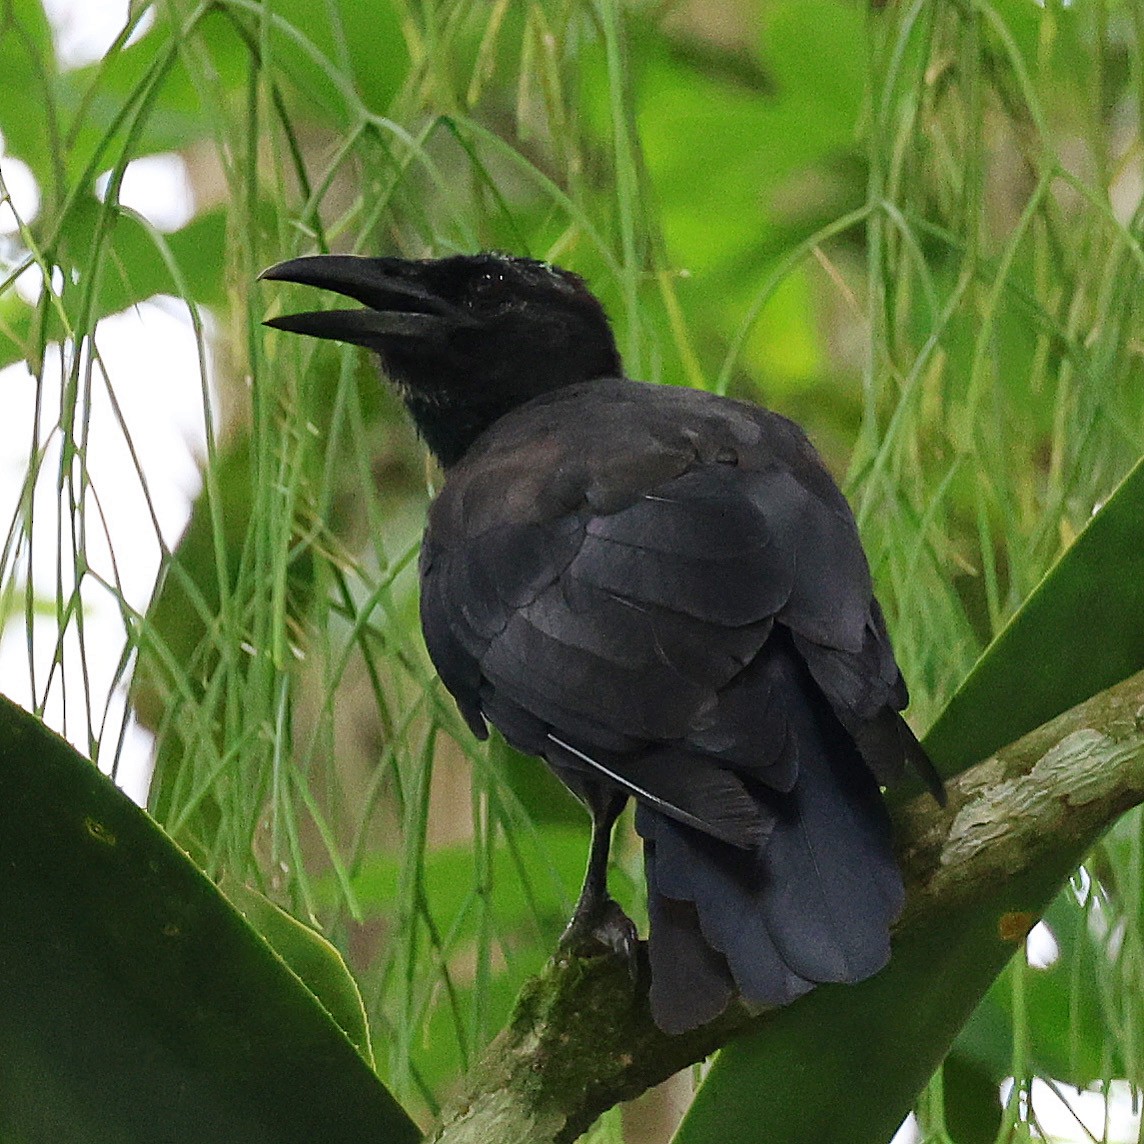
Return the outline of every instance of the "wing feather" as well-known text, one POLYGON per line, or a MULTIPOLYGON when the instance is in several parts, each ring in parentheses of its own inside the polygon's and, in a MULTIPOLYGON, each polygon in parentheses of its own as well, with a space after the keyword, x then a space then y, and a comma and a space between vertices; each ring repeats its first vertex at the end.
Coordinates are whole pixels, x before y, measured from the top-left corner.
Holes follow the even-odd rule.
POLYGON ((564 417, 554 416, 555 397, 545 402, 533 430, 524 409, 482 441, 472 473, 451 476, 431 516, 432 557, 423 565, 422 612, 429 652, 475 728, 486 714, 522 749, 543 752, 547 731, 589 753, 625 751, 642 762, 639 784, 648 795, 682 806, 664 744, 782 793, 795 787, 799 772, 798 734, 782 701, 786 680, 773 641, 787 631, 838 720, 858 743, 861 759, 885 782, 925 756, 896 713, 907 699, 872 588, 856 527, 844 500, 797 427, 766 412, 697 394, 604 382, 590 403, 570 395, 564 417), (658 758, 662 779, 648 762, 658 758))

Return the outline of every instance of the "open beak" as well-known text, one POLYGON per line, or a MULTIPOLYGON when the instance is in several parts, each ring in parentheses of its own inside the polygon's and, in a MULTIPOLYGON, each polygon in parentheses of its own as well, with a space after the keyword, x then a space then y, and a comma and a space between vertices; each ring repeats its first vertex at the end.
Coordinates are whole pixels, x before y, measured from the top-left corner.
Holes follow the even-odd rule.
POLYGON ((259 276, 260 280, 281 281, 330 290, 363 303, 366 309, 305 312, 266 319, 265 326, 324 339, 338 340, 377 349, 392 338, 442 337, 457 329, 478 325, 473 316, 433 295, 415 280, 418 263, 396 258, 375 258, 347 255, 315 255, 291 259, 267 268, 259 276))

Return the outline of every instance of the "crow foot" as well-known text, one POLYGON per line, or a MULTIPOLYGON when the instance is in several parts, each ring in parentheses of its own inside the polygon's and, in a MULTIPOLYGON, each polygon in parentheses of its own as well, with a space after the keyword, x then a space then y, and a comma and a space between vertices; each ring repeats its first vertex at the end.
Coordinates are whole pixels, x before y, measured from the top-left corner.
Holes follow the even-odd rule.
POLYGON ((561 937, 558 948, 559 954, 584 958, 612 954, 624 960, 633 981, 638 979, 639 965, 639 942, 636 927, 613 898, 606 896, 586 902, 581 902, 561 937))

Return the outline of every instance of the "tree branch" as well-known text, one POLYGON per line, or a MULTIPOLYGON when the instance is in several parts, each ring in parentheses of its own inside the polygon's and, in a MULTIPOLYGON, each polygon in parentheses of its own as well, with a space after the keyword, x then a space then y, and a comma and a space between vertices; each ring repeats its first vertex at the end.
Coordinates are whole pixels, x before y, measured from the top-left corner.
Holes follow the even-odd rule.
MULTIPOLYGON (((1144 674, 1140 673, 1056 718, 948 782, 948 806, 939 809, 927 794, 895 810, 899 854, 907 889, 907 904, 894 932, 898 940, 928 925, 934 916, 985 902, 1000 884, 1035 869, 1069 869, 1119 815, 1144 800, 1144 674)), ((766 1024, 770 1014, 753 1014, 737 1003, 708 1026, 674 1038, 656 1029, 646 1003, 646 980, 633 987, 625 966, 613 957, 556 961, 525 987, 511 1020, 464 1083, 464 1091, 445 1112, 434 1140, 441 1144, 567 1144, 607 1108, 635 1096, 709 1054, 735 1036, 766 1024)), ((999 931, 1012 926, 1011 941, 1019 941, 1036 919, 1031 915, 999 917, 999 931)))

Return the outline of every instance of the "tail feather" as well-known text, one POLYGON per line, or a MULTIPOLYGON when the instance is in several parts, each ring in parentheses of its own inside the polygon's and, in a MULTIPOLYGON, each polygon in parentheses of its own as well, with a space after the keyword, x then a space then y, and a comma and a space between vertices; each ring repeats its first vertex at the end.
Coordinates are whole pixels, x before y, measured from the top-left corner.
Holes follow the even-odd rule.
POLYGON ((645 866, 647 875, 649 919, 653 939, 648 943, 652 980, 649 999, 655 1021, 662 1030, 670 1034, 681 1033, 710 1022, 724 1009, 734 990, 734 981, 726 960, 703 938, 694 902, 667 896, 659 892, 657 885, 655 843, 650 841, 645 846, 645 866))
POLYGON ((697 1013, 710 1020, 723 1006, 728 977, 746 1001, 769 1005, 785 1004, 822 982, 858 982, 882 969, 890 956, 890 928, 903 906, 904 892, 893 850, 889 817, 876 781, 851 740, 805 674, 793 678, 786 697, 788 721, 798 754, 797 781, 789 792, 777 792, 752 783, 750 789, 774 824, 754 852, 746 853, 641 804, 635 824, 645 840, 648 874, 653 1016, 664 1029, 693 1027, 697 1013))
POLYGON ((900 912, 905 896, 893 851, 888 817, 875 781, 856 759, 849 768, 833 767, 817 758, 812 764, 804 760, 790 811, 780 818, 762 855, 764 892, 759 902, 779 954, 795 973, 811 982, 856 982, 884 967, 890 956, 889 928, 900 912))
MULTIPOLYGON (((732 979, 739 993, 757 1004, 779 1005, 788 1003, 812 988, 810 983, 800 978, 780 956, 760 904, 757 863, 712 838, 641 807, 637 810, 637 827, 645 837, 645 866, 649 849, 653 852, 653 875, 648 877, 651 961, 653 970, 652 1009, 657 1023, 664 1027, 662 1016, 670 1020, 674 993, 668 987, 656 988, 655 965, 667 959, 656 952, 661 939, 673 947, 689 942, 705 946, 718 972, 732 979)), ((692 972, 686 990, 711 991, 710 973, 692 972)))

